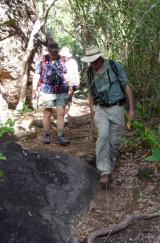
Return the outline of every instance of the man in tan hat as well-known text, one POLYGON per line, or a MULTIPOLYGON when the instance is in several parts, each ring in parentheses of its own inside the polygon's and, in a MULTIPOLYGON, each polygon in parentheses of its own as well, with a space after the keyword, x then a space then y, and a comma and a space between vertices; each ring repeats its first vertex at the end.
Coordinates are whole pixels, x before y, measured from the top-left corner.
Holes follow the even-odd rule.
POLYGON ((98 138, 96 144, 97 169, 99 170, 100 174, 100 181, 102 184, 109 185, 110 176, 116 164, 116 156, 117 150, 122 138, 124 127, 124 108, 125 98, 127 98, 129 106, 129 110, 128 115, 130 120, 133 120, 135 116, 134 104, 133 99, 132 92, 128 82, 127 76, 122 66, 118 63, 114 61, 103 59, 102 54, 97 46, 93 46, 86 49, 86 55, 80 59, 84 62, 90 63, 90 66, 87 72, 88 80, 88 84, 90 95, 90 100, 94 113, 94 117, 95 123, 98 129, 98 138))

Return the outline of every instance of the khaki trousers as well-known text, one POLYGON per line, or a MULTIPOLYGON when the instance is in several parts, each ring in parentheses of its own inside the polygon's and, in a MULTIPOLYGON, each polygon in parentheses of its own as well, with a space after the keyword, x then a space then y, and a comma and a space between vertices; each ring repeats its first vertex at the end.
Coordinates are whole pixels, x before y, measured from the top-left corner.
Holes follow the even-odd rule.
POLYGON ((95 113, 94 117, 96 126, 97 126, 98 130, 98 138, 96 144, 96 158, 97 168, 99 171, 101 175, 110 174, 114 168, 116 164, 116 155, 118 147, 122 139, 122 137, 124 129, 124 106, 114 105, 116 106, 108 107, 104 107, 97 105, 92 107, 95 113))

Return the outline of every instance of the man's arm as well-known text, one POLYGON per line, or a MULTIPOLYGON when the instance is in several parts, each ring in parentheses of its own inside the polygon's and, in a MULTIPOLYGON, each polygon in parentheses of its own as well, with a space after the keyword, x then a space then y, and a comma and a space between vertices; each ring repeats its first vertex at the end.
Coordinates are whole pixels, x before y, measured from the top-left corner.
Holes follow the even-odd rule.
POLYGON ((126 95, 128 99, 129 107, 129 111, 128 116, 129 114, 129 120, 134 120, 135 118, 135 112, 134 101, 132 91, 130 86, 128 85, 130 84, 126 84, 124 87, 124 90, 126 95))
POLYGON ((118 69, 118 78, 121 83, 121 84, 126 95, 128 99, 129 106, 129 110, 128 114, 129 116, 129 120, 134 120, 135 118, 135 114, 134 101, 132 91, 130 86, 128 82, 128 78, 126 73, 122 65, 121 64, 116 62, 116 65, 118 69))
POLYGON ((90 113, 90 117, 92 126, 94 127, 94 113, 92 108, 93 106, 93 98, 90 94, 89 97, 89 101, 90 113))

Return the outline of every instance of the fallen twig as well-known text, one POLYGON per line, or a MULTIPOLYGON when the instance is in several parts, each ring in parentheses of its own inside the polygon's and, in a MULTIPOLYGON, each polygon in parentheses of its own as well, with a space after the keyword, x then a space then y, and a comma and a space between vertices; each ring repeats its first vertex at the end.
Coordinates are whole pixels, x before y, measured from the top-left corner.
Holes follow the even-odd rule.
POLYGON ((136 215, 132 215, 128 217, 128 218, 121 222, 121 223, 110 226, 106 228, 103 228, 99 230, 97 230, 91 233, 90 234, 88 238, 87 243, 94 243, 96 238, 99 237, 103 237, 107 235, 108 234, 112 235, 113 234, 125 229, 126 228, 127 228, 130 223, 135 220, 140 219, 149 219, 153 218, 158 217, 160 216, 160 211, 158 211, 158 213, 146 215, 144 214, 136 215))

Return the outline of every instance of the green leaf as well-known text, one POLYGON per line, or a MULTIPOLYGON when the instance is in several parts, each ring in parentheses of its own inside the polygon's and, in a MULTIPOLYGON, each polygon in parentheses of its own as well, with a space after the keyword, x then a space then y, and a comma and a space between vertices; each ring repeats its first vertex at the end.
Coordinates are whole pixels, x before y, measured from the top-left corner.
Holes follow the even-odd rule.
POLYGON ((14 19, 10 19, 5 21, 0 21, 0 26, 4 26, 11 27, 16 26, 16 20, 14 19))
POLYGON ((152 155, 148 157, 145 158, 146 161, 160 162, 160 148, 154 147, 153 147, 151 151, 152 151, 152 155))
POLYGON ((5 174, 3 170, 0 170, 0 182, 3 182, 5 177, 5 174))
POLYGON ((0 160, 6 160, 6 156, 4 156, 1 152, 0 154, 0 160))
POLYGON ((144 124, 138 121, 133 121, 132 125, 134 129, 140 130, 144 130, 145 126, 144 124))

